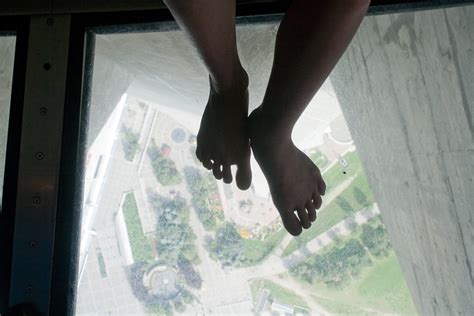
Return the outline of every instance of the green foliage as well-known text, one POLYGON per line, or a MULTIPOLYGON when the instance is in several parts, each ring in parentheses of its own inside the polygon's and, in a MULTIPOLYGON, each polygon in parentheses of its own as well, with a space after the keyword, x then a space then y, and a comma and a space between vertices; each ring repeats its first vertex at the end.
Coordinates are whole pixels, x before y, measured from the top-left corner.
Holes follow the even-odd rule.
POLYGON ((156 194, 149 195, 150 202, 156 211, 158 216, 156 239, 156 250, 159 258, 162 263, 172 266, 176 266, 180 257, 183 257, 190 262, 194 262, 198 261, 198 256, 195 248, 194 241, 196 237, 189 225, 189 209, 183 197, 177 196, 173 199, 167 199, 156 194))
POLYGON ((211 231, 216 229, 219 223, 223 222, 224 216, 218 195, 217 187, 214 179, 209 176, 206 177, 201 174, 197 168, 192 167, 188 167, 184 168, 184 174, 187 184, 188 189, 192 196, 191 203, 194 208, 199 219, 207 231, 211 231))
POLYGON ((220 227, 216 231, 215 238, 210 243, 209 247, 211 256, 218 260, 225 266, 230 266, 238 264, 241 260, 242 254, 244 247, 243 239, 241 237, 233 224, 227 222, 226 224, 220 227))
POLYGON ((359 204, 365 207, 367 207, 371 205, 371 204, 368 199, 367 196, 359 187, 355 186, 353 189, 353 193, 356 200, 359 204))
POLYGON ((178 263, 178 267, 180 275, 183 277, 187 285, 191 287, 196 289, 200 289, 202 285, 202 280, 200 275, 194 268, 190 261, 183 257, 181 257, 178 263))
POLYGON ((148 239, 144 234, 135 198, 133 193, 128 193, 125 197, 124 202, 122 208, 130 242, 133 257, 136 262, 150 262, 154 259, 153 250, 148 239))
POLYGON ((375 257, 387 256, 391 249, 391 245, 384 227, 381 223, 375 227, 371 225, 364 225, 362 229, 361 239, 363 243, 375 257))
POLYGON ((147 312, 154 315, 161 316, 170 316, 174 315, 172 305, 168 302, 159 301, 155 301, 151 300, 151 301, 147 302, 146 307, 147 305, 147 312))
POLYGON ((348 214, 350 214, 354 212, 354 209, 350 203, 342 196, 338 196, 336 199, 336 203, 342 210, 348 214))
POLYGON ((346 285, 352 276, 358 275, 362 268, 371 262, 364 247, 359 240, 353 238, 333 247, 328 251, 310 258, 304 262, 290 269, 290 274, 310 283, 319 282, 324 282, 327 286, 336 287, 346 285))
POLYGON ((107 277, 107 274, 105 262, 103 256, 101 252, 98 252, 97 255, 98 264, 99 264, 100 273, 102 277, 103 278, 107 277))
POLYGON ((133 131, 129 128, 123 125, 121 133, 122 135, 121 141, 122 139, 122 144, 126 160, 131 162, 133 161, 137 151, 139 147, 139 134, 137 133, 133 133, 133 131))
POLYGON ((162 151, 157 145, 153 138, 148 150, 148 154, 150 158, 154 174, 157 180, 162 186, 176 185, 182 182, 182 178, 176 167, 175 163, 170 158, 163 156, 162 151))

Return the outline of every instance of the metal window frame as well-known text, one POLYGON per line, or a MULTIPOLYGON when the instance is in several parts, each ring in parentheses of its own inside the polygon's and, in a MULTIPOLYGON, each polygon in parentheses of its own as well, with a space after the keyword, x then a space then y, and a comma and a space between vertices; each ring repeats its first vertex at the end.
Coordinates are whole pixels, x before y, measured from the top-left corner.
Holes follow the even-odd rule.
MULTIPOLYGON (((90 90, 93 62, 94 34, 100 33, 117 32, 149 31, 156 30, 160 23, 173 21, 170 13, 159 4, 156 9, 149 9, 149 5, 142 8, 133 7, 131 3, 129 8, 111 8, 109 12, 65 12, 70 22, 68 37, 67 69, 64 93, 64 113, 62 120, 61 143, 58 168, 52 176, 57 177, 57 199, 51 207, 57 210, 51 223, 55 231, 49 242, 54 257, 50 258, 51 271, 51 281, 43 287, 49 291, 46 302, 42 302, 40 313, 54 315, 74 315, 76 289, 81 210, 82 206, 82 176, 85 166, 84 162, 87 127, 84 120, 88 115, 88 108, 90 101, 90 90), (133 26, 128 29, 123 26, 133 26)), ((0 218, 0 229, 4 224, 5 229, 0 230, 0 251, 7 253, 0 258, 0 276, 2 280, 9 280, 12 267, 8 258, 20 258, 11 250, 18 241, 13 238, 13 224, 17 228, 28 223, 15 222, 15 213, 20 211, 17 205, 17 193, 19 168, 24 167, 20 165, 20 154, 21 142, 27 142, 21 139, 22 117, 28 113, 23 113, 26 74, 28 49, 35 49, 28 46, 31 15, 2 17, 0 21, 0 32, 13 31, 17 36, 8 139, 3 206, 7 210, 0 218)), ((428 1, 406 0, 373 0, 368 15, 383 14, 466 5, 474 2, 474 0, 448 0, 428 1)), ((256 22, 281 19, 290 1, 238 1, 237 14, 241 22, 256 22)), ((15 302, 26 302, 34 300, 36 294, 17 288, 24 285, 3 283, 0 286, 0 294, 4 294, 10 287, 10 293, 16 293, 15 302), (21 298, 18 293, 25 293, 21 298)), ((2 301, 0 301, 0 314, 2 311, 2 301)), ((50 8, 50 12, 60 13, 50 8)))
POLYGON ((16 39, 15 42, 15 51, 11 92, 7 142, 5 162, 5 170, 3 182, 2 211, 0 215, 0 292, 0 314, 6 306, 9 295, 11 263, 13 239, 17 190, 18 170, 20 150, 22 120, 24 91, 24 85, 26 73, 26 58, 28 49, 29 17, 25 16, 17 16, 15 17, 2 17, 0 24, 0 34, 5 35, 14 35, 16 39))

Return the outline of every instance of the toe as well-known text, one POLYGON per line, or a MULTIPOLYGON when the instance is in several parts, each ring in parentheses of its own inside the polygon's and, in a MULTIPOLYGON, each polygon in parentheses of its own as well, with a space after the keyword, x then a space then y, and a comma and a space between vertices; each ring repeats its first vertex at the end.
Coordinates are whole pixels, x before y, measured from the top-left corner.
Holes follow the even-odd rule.
POLYGON ((308 214, 305 209, 306 208, 300 207, 302 208, 297 208, 297 213, 303 227, 303 228, 308 229, 311 227, 311 222, 309 219, 308 214))
POLYGON ((282 216, 282 220, 285 228, 291 235, 296 236, 300 235, 302 231, 302 226, 301 222, 297 219, 297 217, 293 211, 289 212, 285 212, 282 216))
POLYGON ((326 186, 325 182, 321 176, 318 182, 318 190, 320 194, 320 195, 324 196, 326 191, 326 186))
POLYGON ((213 173, 215 178, 219 180, 221 180, 223 177, 223 173, 221 168, 222 166, 219 162, 215 161, 214 160, 213 169, 213 173))
POLYGON ((213 168, 213 164, 210 158, 206 158, 208 159, 202 159, 201 161, 203 165, 206 169, 211 170, 213 168))
POLYGON ((319 209, 320 208, 322 204, 322 200, 320 194, 318 192, 314 192, 316 193, 313 193, 312 200, 313 198, 313 204, 316 209, 319 209))
POLYGON ((231 183, 233 178, 232 177, 231 166, 228 164, 224 164, 223 167, 223 179, 224 183, 230 184, 231 183))
POLYGON ((205 151, 202 146, 198 146, 198 147, 196 150, 196 156, 206 169, 211 170, 213 165, 211 159, 209 155, 206 155, 205 151))
POLYGON ((247 190, 250 186, 251 185, 252 175, 250 163, 250 151, 249 149, 248 153, 237 166, 238 167, 236 175, 236 183, 239 189, 243 190, 247 190))
POLYGON ((312 202, 313 201, 311 201, 307 203, 305 207, 306 207, 308 213, 308 217, 311 222, 314 222, 316 220, 317 216, 316 212, 316 208, 312 202))

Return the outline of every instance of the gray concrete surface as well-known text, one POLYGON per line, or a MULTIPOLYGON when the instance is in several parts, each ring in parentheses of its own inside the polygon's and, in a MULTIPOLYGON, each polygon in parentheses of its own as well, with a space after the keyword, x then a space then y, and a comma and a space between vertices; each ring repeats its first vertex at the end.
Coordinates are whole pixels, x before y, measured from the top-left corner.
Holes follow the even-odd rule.
POLYGON ((384 221, 401 265, 418 311, 425 315, 472 315, 474 308, 474 181, 474 131, 473 127, 474 111, 474 6, 453 9, 382 16, 366 18, 354 41, 334 72, 331 78, 360 156, 366 170, 384 221))

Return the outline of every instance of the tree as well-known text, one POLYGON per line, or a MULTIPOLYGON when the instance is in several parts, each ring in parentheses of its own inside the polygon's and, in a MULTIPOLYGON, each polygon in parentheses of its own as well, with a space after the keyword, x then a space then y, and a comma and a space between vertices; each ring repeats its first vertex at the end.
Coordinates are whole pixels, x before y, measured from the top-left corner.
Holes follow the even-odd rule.
POLYGON ((211 205, 210 201, 210 197, 215 195, 217 191, 217 187, 215 183, 215 180, 209 177, 204 177, 197 168, 188 166, 184 168, 184 175, 188 189, 192 195, 191 203, 196 211, 198 218, 206 230, 211 231, 216 229, 219 221, 224 219, 223 213, 221 210, 217 210, 215 206, 211 205))
POLYGON ((148 291, 145 287, 143 283, 143 276, 145 272, 147 266, 143 263, 135 263, 128 268, 128 273, 129 281, 131 285, 132 291, 137 298, 142 301, 145 301, 148 295, 148 291))
POLYGON ((122 130, 122 144, 124 152, 125 158, 126 160, 131 162, 133 161, 137 151, 139 147, 139 134, 135 133, 129 128, 123 125, 122 130))
POLYGON ((340 196, 339 195, 336 199, 336 202, 339 207, 345 212, 348 214, 355 212, 352 206, 344 197, 340 196))
POLYGON ((181 176, 178 171, 174 162, 169 158, 162 155, 161 149, 157 146, 155 141, 153 139, 147 151, 152 164, 153 172, 158 182, 164 186, 180 184, 182 180, 181 176))
POLYGON ((202 280, 200 274, 194 268, 190 261, 183 257, 181 257, 178 263, 179 273, 182 275, 185 280, 186 284, 191 287, 196 289, 200 289, 202 285, 202 280))
POLYGON ((240 261, 244 246, 243 241, 241 237, 237 231, 234 225, 230 223, 226 223, 226 224, 217 229, 215 239, 211 242, 210 249, 211 254, 215 255, 220 262, 224 265, 234 265, 240 261))
POLYGON ((155 208, 158 215, 156 239, 156 247, 157 253, 162 263, 172 266, 176 265, 181 256, 191 261, 195 261, 199 259, 194 244, 195 236, 189 225, 189 209, 184 199, 178 195, 173 199, 168 199, 152 193, 149 198, 151 203, 155 208))
POLYGON ((322 254, 311 257, 294 268, 290 269, 290 273, 295 276, 310 283, 319 282, 324 282, 327 286, 336 287, 342 286, 349 282, 351 275, 357 275, 364 266, 370 262, 369 258, 366 251, 361 243, 356 239, 351 239, 332 247, 327 251, 322 254))
POLYGON ((358 203, 364 207, 368 207, 370 205, 370 201, 369 203, 367 196, 359 187, 355 186, 353 189, 353 193, 355 198, 358 203))
POLYGON ((388 251, 391 247, 388 237, 384 227, 380 224, 375 227, 369 224, 365 224, 362 229, 361 239, 363 243, 369 250, 373 255, 378 257, 387 255, 388 251))

